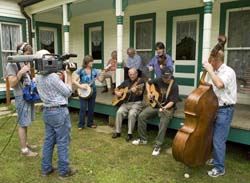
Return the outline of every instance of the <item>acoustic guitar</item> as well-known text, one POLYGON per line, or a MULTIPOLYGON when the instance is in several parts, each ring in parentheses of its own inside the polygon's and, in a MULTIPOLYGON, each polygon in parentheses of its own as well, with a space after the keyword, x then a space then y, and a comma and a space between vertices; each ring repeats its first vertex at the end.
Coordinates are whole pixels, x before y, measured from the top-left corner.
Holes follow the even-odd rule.
POLYGON ((160 104, 161 107, 161 105, 159 101, 160 95, 158 91, 157 92, 156 88, 154 84, 151 84, 150 87, 150 92, 152 96, 152 99, 149 100, 149 102, 152 108, 153 106, 153 108, 160 104))
MULTIPOLYGON (((77 89, 79 97, 84 98, 82 99, 87 99, 92 96, 93 92, 92 84, 96 81, 97 77, 95 78, 88 84, 86 89, 79 88, 77 89)), ((110 64, 108 65, 103 69, 105 70, 101 72, 100 75, 104 74, 104 72, 105 72, 109 69, 110 69, 112 65, 110 64)))
MULTIPOLYGON (((113 106, 118 106, 122 104, 129 95, 130 93, 131 95, 131 89, 128 89, 128 87, 124 88, 119 89, 119 93, 120 92, 123 94, 119 97, 115 95, 113 100, 112 103, 113 106)), ((144 83, 140 83, 142 84, 135 85, 141 89, 144 85, 144 83)))

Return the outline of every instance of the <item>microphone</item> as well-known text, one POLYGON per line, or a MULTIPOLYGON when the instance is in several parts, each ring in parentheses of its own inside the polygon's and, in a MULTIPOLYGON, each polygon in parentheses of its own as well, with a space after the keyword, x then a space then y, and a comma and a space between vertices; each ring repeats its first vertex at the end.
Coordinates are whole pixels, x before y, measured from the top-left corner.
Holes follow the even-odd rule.
POLYGON ((7 58, 7 62, 11 63, 26 62, 32 62, 34 59, 34 55, 17 55, 15 56, 8 56, 7 58))
POLYGON ((69 54, 65 54, 61 56, 62 61, 63 60, 66 60, 70 58, 71 57, 77 57, 77 54, 73 54, 71 53, 69 54))

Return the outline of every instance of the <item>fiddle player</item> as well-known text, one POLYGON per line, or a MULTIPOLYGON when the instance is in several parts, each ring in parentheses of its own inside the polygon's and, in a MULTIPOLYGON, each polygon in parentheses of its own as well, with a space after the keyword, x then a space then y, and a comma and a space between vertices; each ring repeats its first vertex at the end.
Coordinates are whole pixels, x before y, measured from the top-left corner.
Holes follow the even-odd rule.
POLYGON ((147 121, 158 115, 160 119, 158 135, 157 135, 154 149, 152 153, 153 156, 158 156, 160 153, 162 143, 163 144, 167 128, 170 120, 172 119, 175 108, 175 105, 178 101, 179 91, 178 86, 172 78, 173 74, 171 70, 166 67, 162 69, 161 74, 161 78, 152 79, 146 84, 147 94, 148 99, 151 100, 153 99, 153 96, 150 90, 150 85, 154 84, 156 88, 160 91, 161 91, 161 97, 157 100, 163 105, 159 106, 157 105, 156 107, 148 106, 139 114, 138 119, 138 131, 139 137, 138 139, 133 141, 132 144, 137 145, 143 144, 147 144, 147 134, 146 136, 147 121), (167 92, 169 89, 169 93, 167 92))
POLYGON ((165 53, 165 47, 164 43, 160 42, 157 42, 155 46, 155 47, 157 54, 158 55, 154 56, 146 66, 147 68, 150 72, 154 70, 157 79, 161 77, 161 69, 162 69, 166 67, 170 69, 173 73, 173 63, 172 59, 169 55, 165 53))
POLYGON ((226 142, 230 129, 230 125, 232 121, 234 110, 234 104, 236 103, 237 95, 236 75, 233 69, 228 66, 224 64, 224 53, 221 49, 216 56, 210 58, 210 63, 206 63, 203 65, 205 69, 208 73, 209 78, 209 82, 213 85, 213 89, 218 99, 219 106, 216 119, 215 118, 215 123, 213 137, 213 159, 208 160, 207 163, 209 165, 213 165, 214 167, 213 169, 207 172, 210 177, 217 177, 225 174, 225 164, 226 142))
POLYGON ((138 115, 142 110, 144 106, 143 102, 143 96, 145 89, 145 81, 142 79, 138 77, 138 72, 136 68, 130 68, 128 71, 129 79, 126 80, 119 86, 115 89, 115 94, 119 97, 123 96, 121 95, 123 94, 119 91, 120 89, 128 87, 128 89, 132 91, 126 95, 129 95, 124 99, 124 103, 120 106, 116 114, 115 128, 115 132, 113 133, 112 138, 117 138, 121 136, 121 130, 122 122, 125 117, 128 117, 128 134, 126 138, 125 139, 127 142, 132 139, 132 134, 137 118, 138 115))

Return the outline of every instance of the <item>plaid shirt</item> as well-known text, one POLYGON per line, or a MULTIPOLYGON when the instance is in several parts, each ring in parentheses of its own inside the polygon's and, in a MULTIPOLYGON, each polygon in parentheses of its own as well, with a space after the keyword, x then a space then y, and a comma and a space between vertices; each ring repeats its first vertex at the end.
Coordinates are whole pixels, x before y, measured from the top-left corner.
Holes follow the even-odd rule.
POLYGON ((44 106, 47 107, 58 106, 68 104, 68 97, 70 97, 72 92, 72 87, 62 81, 56 73, 52 73, 48 75, 39 75, 36 77, 37 87, 38 91, 44 106))

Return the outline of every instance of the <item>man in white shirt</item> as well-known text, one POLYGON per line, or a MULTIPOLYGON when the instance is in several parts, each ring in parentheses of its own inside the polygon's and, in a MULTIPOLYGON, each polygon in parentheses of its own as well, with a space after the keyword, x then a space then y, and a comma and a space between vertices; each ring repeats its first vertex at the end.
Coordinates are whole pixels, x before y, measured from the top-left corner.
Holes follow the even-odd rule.
POLYGON ((213 141, 213 147, 214 151, 213 158, 208 161, 208 164, 215 166, 211 171, 208 171, 208 175, 212 177, 217 177, 225 174, 225 164, 226 142, 229 133, 230 127, 232 121, 234 110, 234 104, 236 103, 237 95, 236 75, 233 69, 228 66, 224 64, 224 54, 222 50, 219 50, 215 57, 211 57, 210 63, 206 63, 202 66, 207 70, 210 78, 210 82, 213 86, 213 89, 218 99, 219 107, 216 119, 214 128, 213 141))

